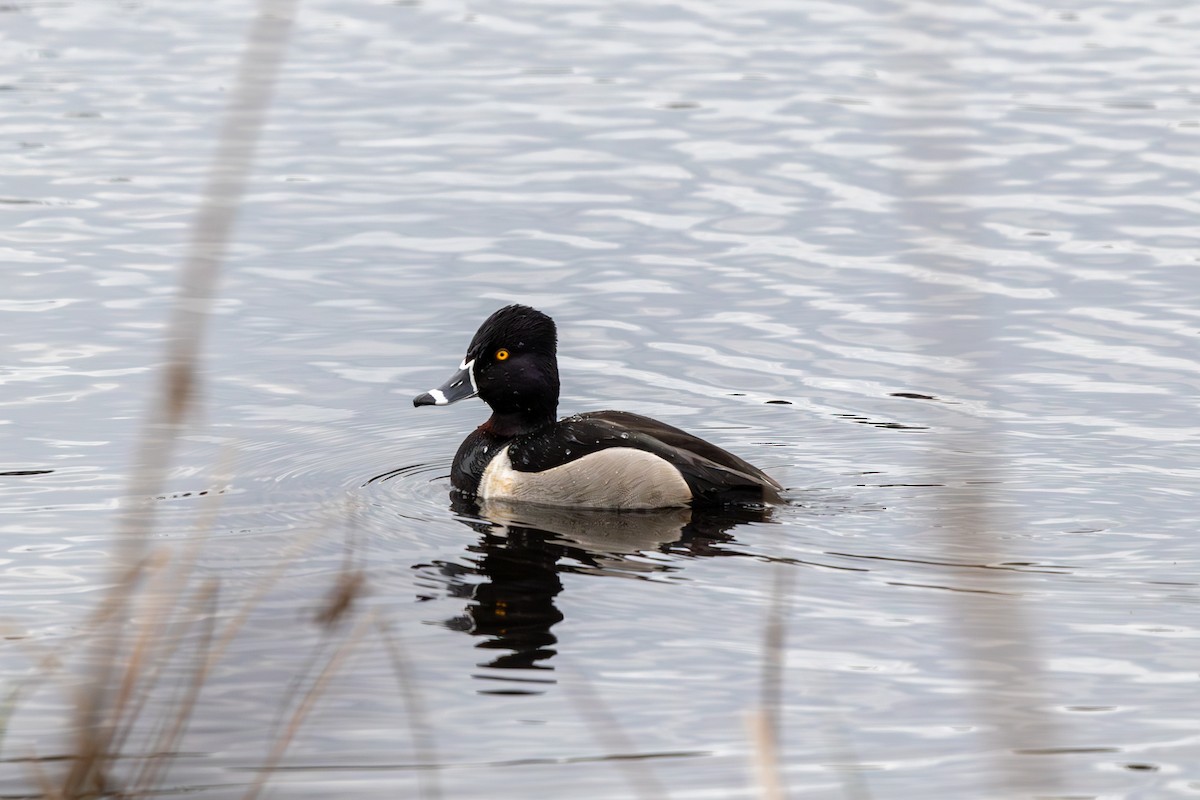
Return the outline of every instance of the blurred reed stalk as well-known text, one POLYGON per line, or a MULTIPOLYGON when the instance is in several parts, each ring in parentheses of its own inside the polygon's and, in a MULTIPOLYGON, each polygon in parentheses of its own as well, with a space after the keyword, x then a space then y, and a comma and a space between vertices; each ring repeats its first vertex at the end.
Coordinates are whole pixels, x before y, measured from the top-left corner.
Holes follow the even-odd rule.
POLYGON ((425 706, 413 676, 411 666, 405 654, 405 649, 395 633, 386 622, 378 621, 377 628, 386 649, 399 683, 407 712, 414 749, 418 762, 418 797, 422 800, 441 800, 443 795, 438 777, 439 763, 438 750, 425 706))
POLYGON ((361 640, 371 625, 372 619, 368 618, 359 620, 351 631, 337 648, 297 706, 281 736, 277 737, 265 764, 259 771, 255 781, 244 796, 244 800, 257 800, 270 777, 281 762, 291 742, 333 677, 361 640))
POLYGON ((755 767, 762 800, 783 800, 786 796, 780 766, 781 723, 786 655, 786 627, 793 566, 777 562, 773 568, 774 575, 771 604, 763 632, 763 658, 760 679, 759 707, 749 715, 748 722, 752 741, 754 745, 755 767))
MULTIPOLYGON (((187 420, 197 396, 198 364, 222 262, 226 255, 237 214, 252 170, 255 152, 290 36, 297 0, 260 0, 239 65, 191 235, 166 333, 166 356, 157 390, 140 434, 128 493, 131 503, 120 516, 113 550, 111 588, 89 627, 90 647, 74 717, 74 758, 60 788, 48 787, 47 796, 73 799, 114 793, 108 773, 131 729, 134 720, 164 661, 171 657, 188 624, 169 613, 182 596, 187 581, 174 581, 165 592, 141 599, 156 605, 143 611, 155 619, 142 625, 139 636, 129 621, 139 588, 155 574, 165 575, 165 559, 150 551, 149 537, 154 525, 153 499, 163 484, 180 430, 187 420)), ((176 718, 161 731, 160 745, 171 746, 182 734, 212 658, 210 653, 200 655, 192 684, 180 699, 176 718)), ((190 601, 200 610, 215 602, 216 585, 204 585, 190 601)), ((143 768, 138 784, 145 788, 160 772, 153 758, 143 768)), ((202 647, 210 647, 214 633, 203 612, 199 614, 205 627, 202 647)))
POLYGON ((595 690, 582 670, 573 670, 575 680, 563 683, 568 698, 578 714, 587 721, 590 731, 624 776, 632 797, 642 800, 652 800, 669 797, 665 788, 657 778, 648 763, 639 758, 632 757, 637 751, 634 743, 625 731, 618 718, 595 690))
MULTIPOLYGON (((1040 795, 1057 796, 1058 779, 1047 758, 1023 762, 1017 770, 1009 757, 1029 747, 1028 731, 1019 731, 1006 711, 1017 696, 1033 707, 1049 705, 1048 687, 1040 665, 1034 629, 1022 606, 1013 571, 986 569, 1006 560, 999 538, 1006 521, 996 510, 994 490, 1004 465, 999 433, 993 416, 983 415, 963 416, 961 427, 933 440, 938 444, 924 455, 934 483, 943 487, 944 501, 927 522, 944 538, 943 552, 965 554, 945 563, 947 585, 963 582, 964 566, 999 582, 984 589, 962 586, 947 594, 952 627, 957 629, 965 661, 980 667, 992 667, 1013 680, 1002 686, 982 671, 972 677, 978 689, 972 703, 981 728, 990 732, 995 759, 996 785, 980 790, 990 797, 1026 796, 1031 786, 1040 795), (988 697, 988 686, 1010 691, 1018 683, 1017 691, 988 697), (967 469, 961 460, 964 456, 971 461, 967 469)), ((917 174, 897 173, 895 189, 900 227, 908 234, 895 242, 894 252, 919 257, 924 265, 950 275, 979 267, 958 257, 958 243, 971 247, 968 225, 954 215, 965 213, 947 204, 947 198, 984 195, 977 176, 960 165, 971 161, 975 153, 964 147, 952 148, 936 135, 913 136, 915 144, 898 142, 898 147, 923 163, 941 165, 917 174)), ((989 352, 1001 325, 985 293, 942 286, 938 303, 925 304, 938 310, 952 308, 955 318, 954 345, 963 360, 975 362, 980 392, 987 392, 987 379, 1002 374, 1004 367, 989 352)), ((947 84, 928 78, 955 71, 938 50, 914 50, 894 57, 895 86, 904 87, 891 101, 902 108, 919 109, 917 120, 933 118, 927 109, 949 107, 958 113, 972 105, 968 87, 948 105, 947 84)), ((920 337, 932 342, 946 342, 945 320, 939 315, 917 320, 920 337)), ((1050 720, 1044 716, 1033 727, 1042 744, 1055 738, 1050 720)), ((901 17, 901 26, 913 24, 919 16, 901 17)), ((929 34, 923 28, 912 33, 918 42, 929 34)))
MULTIPOLYGON (((988 796, 1021 797, 1060 797, 1061 778, 1049 757, 1028 758, 1028 751, 1053 752, 1057 735, 1054 723, 1047 715, 1053 701, 1042 665, 1034 626, 1023 605, 1022 590, 1016 584, 1016 572, 988 569, 985 574, 994 580, 987 590, 968 588, 950 593, 951 618, 964 650, 964 661, 976 665, 974 710, 989 739, 996 759, 994 785, 986 789, 988 796), (1020 725, 1022 713, 1030 715, 1026 724, 1020 725), (1013 757, 1025 754, 1018 765, 1013 757)), ((1007 559, 998 541, 1005 519, 990 507, 992 478, 962 481, 962 471, 939 454, 934 456, 940 483, 950 488, 960 481, 967 496, 962 506, 940 509, 934 522, 945 540, 947 552, 966 549, 966 556, 974 566, 987 567, 1002 564, 1007 559)), ((968 447, 990 454, 989 472, 996 469, 999 458, 994 431, 986 428, 967 432, 968 447)), ((963 580, 962 565, 946 565, 949 584, 963 580)))

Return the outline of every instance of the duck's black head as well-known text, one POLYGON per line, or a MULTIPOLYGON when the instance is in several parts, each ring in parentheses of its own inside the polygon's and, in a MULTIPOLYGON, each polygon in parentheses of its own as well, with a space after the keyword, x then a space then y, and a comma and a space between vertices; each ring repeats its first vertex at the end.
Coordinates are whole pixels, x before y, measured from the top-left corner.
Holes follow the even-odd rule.
POLYGON ((550 317, 528 306, 510 305, 495 312, 481 325, 471 342, 458 372, 442 386, 413 399, 414 406, 445 405, 476 395, 488 404, 494 412, 489 424, 499 435, 513 435, 554 422, 560 390, 556 356, 557 337, 555 324, 550 317))

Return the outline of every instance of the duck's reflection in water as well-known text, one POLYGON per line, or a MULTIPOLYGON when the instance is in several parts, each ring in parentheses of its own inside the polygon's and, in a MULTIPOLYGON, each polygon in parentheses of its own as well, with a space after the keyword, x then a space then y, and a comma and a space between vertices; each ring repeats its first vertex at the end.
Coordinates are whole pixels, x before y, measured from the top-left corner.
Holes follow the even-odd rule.
POLYGON ((730 530, 743 523, 767 520, 769 509, 735 508, 712 511, 686 508, 649 511, 600 511, 476 501, 452 495, 451 509, 481 537, 469 547, 471 566, 439 563, 440 582, 449 585, 450 594, 471 599, 463 615, 446 621, 446 626, 482 638, 477 647, 497 653, 479 666, 488 669, 477 677, 504 682, 511 687, 494 693, 528 693, 538 691, 536 684, 553 683, 551 662, 557 639, 550 629, 564 619, 554 600, 563 589, 562 572, 639 578, 680 570, 687 562, 679 558, 662 558, 663 554, 691 557, 737 555, 725 547, 734 540, 730 530))

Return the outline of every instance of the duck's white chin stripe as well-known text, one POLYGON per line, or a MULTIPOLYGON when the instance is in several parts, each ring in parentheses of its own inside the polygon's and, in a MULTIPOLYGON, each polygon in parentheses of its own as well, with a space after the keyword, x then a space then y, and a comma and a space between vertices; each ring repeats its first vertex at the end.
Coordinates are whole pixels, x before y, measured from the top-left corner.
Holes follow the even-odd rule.
POLYGON ((431 389, 428 393, 434 400, 434 405, 448 405, 448 401, 443 392, 439 389, 431 389))
POLYGON ((478 388, 473 370, 474 359, 469 361, 465 360, 460 365, 460 370, 467 370, 474 394, 478 394, 478 388))

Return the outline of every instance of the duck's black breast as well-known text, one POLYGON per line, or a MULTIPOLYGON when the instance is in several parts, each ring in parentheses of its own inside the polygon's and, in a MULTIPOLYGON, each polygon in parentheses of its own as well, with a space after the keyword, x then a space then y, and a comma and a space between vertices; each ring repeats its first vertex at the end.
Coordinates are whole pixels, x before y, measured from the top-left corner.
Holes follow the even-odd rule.
MULTIPOLYGON (((691 491, 693 504, 708 505, 742 501, 756 502, 777 500, 780 485, 753 465, 717 446, 684 431, 648 417, 621 411, 597 411, 570 417, 534 432, 515 437, 510 443, 507 454, 513 468, 519 472, 544 472, 604 450, 627 448, 652 454, 666 461, 678 471, 691 491)), ((478 469, 486 468, 486 459, 478 469)))
POLYGON ((474 495, 477 491, 482 474, 491 461, 512 438, 494 435, 485 425, 479 427, 463 440, 454 458, 451 473, 451 482, 454 489, 469 495, 474 495))

